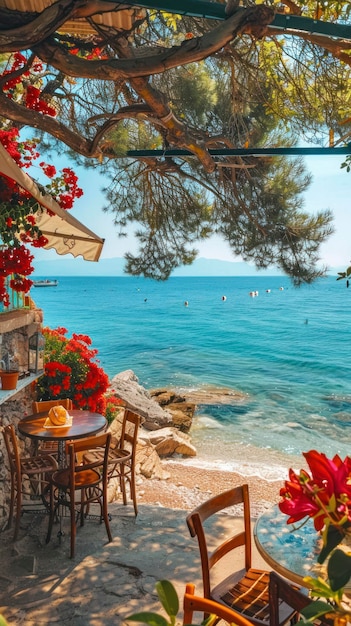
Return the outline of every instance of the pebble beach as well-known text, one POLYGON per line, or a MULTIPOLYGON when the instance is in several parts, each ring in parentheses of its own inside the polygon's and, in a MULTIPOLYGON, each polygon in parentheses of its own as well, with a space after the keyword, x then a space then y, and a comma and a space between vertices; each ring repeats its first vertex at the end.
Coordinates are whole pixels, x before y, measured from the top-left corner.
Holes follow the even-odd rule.
POLYGON ((183 464, 172 460, 173 461, 163 461, 163 467, 170 475, 169 479, 146 479, 138 478, 137 485, 137 494, 139 503, 159 506, 168 508, 190 510, 211 497, 235 486, 247 483, 249 487, 252 517, 255 518, 268 508, 279 501, 279 492, 285 477, 280 481, 267 481, 256 476, 246 476, 230 471, 222 471, 183 464))

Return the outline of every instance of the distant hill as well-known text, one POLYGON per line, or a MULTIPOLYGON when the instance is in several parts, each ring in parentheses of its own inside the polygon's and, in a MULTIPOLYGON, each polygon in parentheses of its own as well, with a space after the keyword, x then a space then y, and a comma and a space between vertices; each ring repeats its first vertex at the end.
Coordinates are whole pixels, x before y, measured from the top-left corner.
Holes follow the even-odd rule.
MULTIPOLYGON (((70 255, 66 257, 59 257, 54 260, 42 260, 34 261, 34 266, 35 270, 34 277, 83 276, 127 276, 124 271, 125 260, 120 257, 106 259, 104 258, 96 263, 86 261, 80 257, 74 258, 70 255)), ((275 268, 259 271, 253 266, 247 263, 204 258, 200 257, 191 266, 183 266, 177 269, 173 272, 172 276, 176 277, 209 276, 283 276, 283 273, 275 268)), ((345 271, 345 267, 339 268, 330 268, 328 274, 334 276, 339 272, 345 271)))
MULTIPOLYGON (((69 276, 127 276, 124 272, 124 266, 125 262, 123 258, 119 258, 101 259, 98 263, 84 261, 81 257, 76 258, 60 257, 56 260, 41 261, 34 261, 35 272, 34 276, 46 277, 69 276)), ((235 262, 203 258, 199 258, 190 266, 184 266, 174 271, 172 276, 249 276, 258 274, 264 276, 278 276, 283 274, 279 271, 274 268, 258 272, 253 266, 243 262, 235 262)))

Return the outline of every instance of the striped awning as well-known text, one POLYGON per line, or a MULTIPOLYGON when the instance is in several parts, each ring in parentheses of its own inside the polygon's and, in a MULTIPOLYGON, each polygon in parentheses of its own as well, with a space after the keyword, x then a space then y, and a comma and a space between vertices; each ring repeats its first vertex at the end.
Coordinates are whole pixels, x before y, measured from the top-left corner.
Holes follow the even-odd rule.
POLYGON ((36 212, 36 224, 49 242, 44 248, 49 249, 54 248, 59 255, 71 254, 75 257, 81 256, 88 261, 98 261, 102 251, 104 241, 67 211, 61 208, 51 195, 42 193, 34 180, 19 167, 0 143, 0 173, 5 175, 14 180, 24 189, 28 191, 38 202, 43 210, 36 212), (50 215, 46 209, 50 210, 55 215, 50 215))

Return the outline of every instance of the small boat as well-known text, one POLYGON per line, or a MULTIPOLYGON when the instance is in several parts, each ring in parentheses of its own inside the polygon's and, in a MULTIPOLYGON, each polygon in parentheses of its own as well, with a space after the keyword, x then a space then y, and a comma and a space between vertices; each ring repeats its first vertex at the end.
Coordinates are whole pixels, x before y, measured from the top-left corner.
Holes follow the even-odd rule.
POLYGON ((55 287, 58 285, 58 281, 56 279, 52 280, 45 279, 47 280, 41 280, 33 281, 33 286, 36 287, 55 287))

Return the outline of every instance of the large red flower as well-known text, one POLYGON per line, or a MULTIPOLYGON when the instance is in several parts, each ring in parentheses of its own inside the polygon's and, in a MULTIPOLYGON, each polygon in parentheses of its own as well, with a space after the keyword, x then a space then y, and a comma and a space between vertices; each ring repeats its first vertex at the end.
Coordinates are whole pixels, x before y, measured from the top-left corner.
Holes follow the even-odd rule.
POLYGON ((287 523, 291 523, 302 520, 305 516, 313 518, 315 528, 319 531, 329 524, 345 528, 351 521, 351 458, 347 456, 343 462, 337 454, 333 459, 327 458, 325 454, 312 450, 304 454, 312 475, 302 469, 298 475, 291 469, 289 473, 289 480, 285 482, 285 486, 280 491, 280 495, 283 499, 279 504, 280 510, 289 516, 287 523))
POLYGON ((278 504, 281 511, 289 516, 287 523, 293 523, 301 520, 306 517, 313 517, 319 513, 320 509, 316 502, 311 498, 310 494, 306 494, 306 482, 311 479, 308 474, 302 470, 299 476, 291 468, 289 471, 289 476, 290 480, 285 482, 285 486, 280 491, 280 496, 284 499, 278 504))
POLYGON ((337 454, 333 459, 328 459, 325 454, 312 450, 303 454, 312 472, 313 480, 319 487, 325 491, 329 499, 334 495, 338 498, 341 494, 345 494, 351 498, 351 485, 349 481, 351 480, 351 459, 347 456, 343 462, 337 454))

